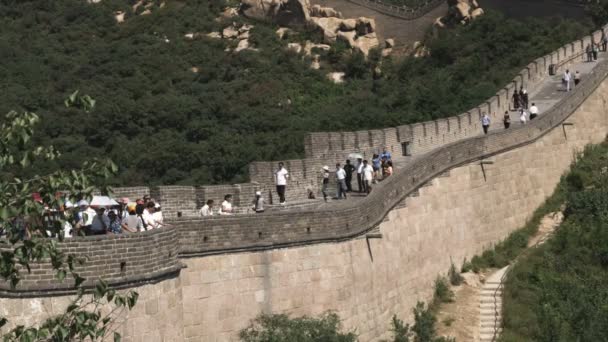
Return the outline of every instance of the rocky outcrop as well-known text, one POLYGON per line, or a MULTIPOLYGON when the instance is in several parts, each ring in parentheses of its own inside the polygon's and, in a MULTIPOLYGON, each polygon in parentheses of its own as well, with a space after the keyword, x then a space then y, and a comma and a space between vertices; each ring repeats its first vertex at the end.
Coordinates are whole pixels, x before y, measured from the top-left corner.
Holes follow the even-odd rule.
POLYGON ((313 17, 333 17, 342 18, 342 16, 341 12, 329 7, 322 7, 319 5, 313 5, 310 10, 310 15, 313 17))
POLYGON ((438 18, 435 22, 434 26, 440 28, 444 28, 445 26, 459 24, 465 25, 472 20, 484 14, 484 12, 476 0, 448 0, 448 12, 446 16, 438 18))
POLYGON ((271 21, 282 26, 286 26, 303 25, 309 22, 310 18, 310 5, 308 0, 242 0, 240 9, 244 16, 249 18, 258 20, 271 21))
POLYGON ((323 33, 324 41, 331 44, 339 40, 345 42, 350 47, 363 53, 366 57, 371 49, 379 46, 379 42, 376 35, 375 28, 375 20, 363 17, 356 19, 342 19, 335 17, 311 17, 311 22, 323 33))
MULTIPOLYGON (((239 27, 236 22, 232 24, 226 27, 220 32, 212 32, 205 34, 197 32, 195 33, 186 33, 184 36, 185 39, 190 40, 200 39, 198 38, 205 37, 215 39, 224 39, 230 41, 236 41, 237 43, 234 52, 239 52, 245 50, 258 51, 250 45, 249 39, 250 35, 250 30, 255 26, 244 24, 239 27)), ((232 49, 228 46, 225 51, 229 52, 232 49)))
POLYGON ((327 78, 334 83, 339 84, 344 83, 345 72, 332 72, 327 74, 327 78))

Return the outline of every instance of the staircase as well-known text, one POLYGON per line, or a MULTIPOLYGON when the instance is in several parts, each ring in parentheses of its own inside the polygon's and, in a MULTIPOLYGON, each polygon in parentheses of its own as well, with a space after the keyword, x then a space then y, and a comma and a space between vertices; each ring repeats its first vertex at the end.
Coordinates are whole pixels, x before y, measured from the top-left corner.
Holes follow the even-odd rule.
POLYGON ((487 279, 480 292, 480 319, 479 342, 491 342, 496 341, 502 330, 501 326, 502 320, 502 302, 503 278, 509 266, 506 266, 493 274, 487 279))

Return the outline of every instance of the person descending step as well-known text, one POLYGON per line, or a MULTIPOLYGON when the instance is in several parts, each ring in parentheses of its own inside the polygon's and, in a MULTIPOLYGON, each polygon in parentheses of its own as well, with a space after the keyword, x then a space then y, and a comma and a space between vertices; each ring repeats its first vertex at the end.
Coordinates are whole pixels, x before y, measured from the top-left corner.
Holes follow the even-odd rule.
POLYGON ((255 197, 253 201, 253 205, 252 209, 257 213, 263 213, 264 211, 264 204, 265 202, 263 197, 261 191, 256 191, 255 193, 255 197))
POLYGON ((285 167, 283 162, 278 162, 278 169, 275 173, 275 177, 276 189, 279 197, 280 205, 284 205, 286 201, 286 196, 285 198, 286 191, 287 179, 289 178, 289 174, 285 167))
POLYGON ((524 109, 520 109, 520 116, 519 114, 520 123, 523 125, 525 125, 527 121, 527 114, 525 110, 524 109))
POLYGON ((565 86, 565 91, 568 92, 570 91, 571 87, 572 76, 568 68, 564 73, 563 77, 562 79, 565 86))
POLYGON ((504 128, 507 129, 510 127, 511 119, 508 111, 505 111, 503 119, 504 128))

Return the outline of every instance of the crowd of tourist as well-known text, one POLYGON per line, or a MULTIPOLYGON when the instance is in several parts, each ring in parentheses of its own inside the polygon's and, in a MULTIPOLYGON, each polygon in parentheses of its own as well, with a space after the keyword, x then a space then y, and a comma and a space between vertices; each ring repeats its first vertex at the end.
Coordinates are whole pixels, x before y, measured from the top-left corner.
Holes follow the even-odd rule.
POLYGON ((153 199, 148 194, 132 202, 129 198, 121 198, 117 202, 110 199, 110 203, 99 205, 95 205, 95 197, 92 203, 83 198, 74 205, 70 201, 66 201, 63 207, 58 210, 49 210, 49 223, 60 218, 65 219, 64 234, 65 237, 112 234, 132 233, 161 228, 165 225, 163 215, 160 204, 153 199))

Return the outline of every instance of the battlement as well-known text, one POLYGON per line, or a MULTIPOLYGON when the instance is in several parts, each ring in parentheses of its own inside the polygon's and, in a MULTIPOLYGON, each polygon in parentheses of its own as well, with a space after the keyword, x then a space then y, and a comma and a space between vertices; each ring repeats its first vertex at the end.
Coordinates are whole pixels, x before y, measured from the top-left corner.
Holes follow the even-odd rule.
MULTIPOLYGON (((286 162, 299 189, 316 185, 320 165, 329 160, 343 159, 352 151, 362 152, 367 156, 387 144, 397 155, 408 142, 413 154, 425 154, 406 164, 398 173, 384 181, 383 191, 376 191, 356 202, 342 202, 330 207, 271 212, 261 215, 247 214, 224 217, 193 218, 196 210, 208 198, 219 198, 225 193, 235 194, 235 203, 244 203, 253 196, 253 191, 272 189, 272 170, 275 164, 264 162, 251 164, 252 176, 257 182, 234 185, 193 187, 185 186, 134 187, 113 189, 116 196, 140 197, 149 193, 163 204, 165 214, 173 227, 136 234, 94 237, 77 237, 59 244, 61 249, 77 256, 88 257, 88 262, 79 270, 84 276, 93 280, 103 278, 118 286, 150 282, 177 273, 181 266, 179 258, 268 249, 348 240, 366 233, 378 226, 390 211, 401 206, 409 195, 413 194, 432 179, 452 169, 533 143, 561 125, 596 89, 608 75, 608 61, 598 64, 573 92, 568 93, 552 108, 528 124, 484 136, 480 135, 479 118, 482 112, 506 111, 513 90, 523 84, 529 88, 536 86, 545 75, 550 63, 562 68, 580 57, 591 37, 586 37, 537 60, 526 67, 511 83, 482 105, 458 116, 440 120, 379 130, 353 132, 311 133, 307 138, 307 159, 286 162)), ((40 293, 59 294, 74 291, 71 284, 57 282, 49 264, 36 264, 31 274, 24 274, 24 279, 15 290, 9 289, 7 284, 0 284, 0 291, 5 296, 32 296, 40 293)), ((601 36, 601 30, 593 34, 596 42, 601 36)))

